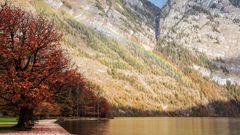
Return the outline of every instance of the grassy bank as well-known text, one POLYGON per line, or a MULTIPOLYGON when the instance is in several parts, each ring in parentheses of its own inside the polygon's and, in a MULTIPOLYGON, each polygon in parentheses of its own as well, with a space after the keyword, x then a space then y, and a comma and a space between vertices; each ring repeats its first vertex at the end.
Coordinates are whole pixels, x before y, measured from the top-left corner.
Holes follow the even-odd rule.
POLYGON ((11 127, 14 127, 17 122, 17 118, 13 117, 1 117, 0 120, 0 133, 5 133, 10 132, 14 129, 11 127))
POLYGON ((0 117, 0 122, 17 122, 17 118, 13 117, 0 117))

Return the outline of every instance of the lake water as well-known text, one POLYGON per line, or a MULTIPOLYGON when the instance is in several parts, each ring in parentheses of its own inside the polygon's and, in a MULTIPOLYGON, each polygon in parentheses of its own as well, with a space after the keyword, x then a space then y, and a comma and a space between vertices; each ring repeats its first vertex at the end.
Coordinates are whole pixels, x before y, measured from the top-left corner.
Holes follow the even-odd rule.
POLYGON ((159 118, 116 118, 112 120, 104 121, 96 122, 98 121, 66 121, 61 124, 64 128, 72 134, 85 135, 240 135, 240 118, 168 118, 159 118))

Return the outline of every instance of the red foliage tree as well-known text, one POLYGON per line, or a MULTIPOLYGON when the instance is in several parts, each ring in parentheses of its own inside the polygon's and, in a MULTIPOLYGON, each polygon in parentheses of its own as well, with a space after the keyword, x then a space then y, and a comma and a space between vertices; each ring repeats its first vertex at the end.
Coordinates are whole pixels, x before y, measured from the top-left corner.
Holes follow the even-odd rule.
POLYGON ((99 100, 100 104, 99 102, 100 106, 100 117, 107 118, 105 117, 109 117, 109 115, 110 107, 108 102, 104 97, 100 97, 99 100))
POLYGON ((67 59, 64 57, 60 47, 61 34, 55 29, 53 22, 49 22, 45 17, 39 15, 35 16, 16 7, 12 7, 6 4, 1 6, 0 13, 0 98, 5 100, 5 105, 11 105, 16 106, 19 110, 19 116, 18 127, 26 127, 28 122, 32 120, 34 107, 43 101, 51 98, 54 94, 53 90, 49 89, 49 82, 55 82, 67 63, 67 59))
POLYGON ((55 90, 55 101, 59 104, 60 108, 61 115, 66 116, 73 116, 77 114, 73 113, 77 111, 77 107, 76 107, 78 103, 82 102, 82 98, 81 96, 83 91, 86 89, 85 80, 80 74, 78 74, 76 70, 70 70, 60 73, 58 78, 55 83, 50 83, 49 85, 51 89, 55 90))

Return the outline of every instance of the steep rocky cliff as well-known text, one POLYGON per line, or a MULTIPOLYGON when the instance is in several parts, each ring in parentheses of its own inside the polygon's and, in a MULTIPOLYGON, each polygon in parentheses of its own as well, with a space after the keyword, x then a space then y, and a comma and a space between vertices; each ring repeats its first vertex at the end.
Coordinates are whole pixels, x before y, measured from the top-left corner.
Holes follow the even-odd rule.
POLYGON ((201 52, 207 55, 212 62, 210 69, 205 68, 194 65, 194 69, 199 70, 203 75, 208 77, 223 85, 228 81, 239 84, 240 80, 239 76, 240 70, 239 64, 240 46, 240 15, 239 0, 169 0, 168 4, 163 11, 168 15, 162 17, 162 24, 161 28, 162 38, 166 39, 169 41, 173 41, 177 42, 179 46, 183 46, 188 48, 193 51, 201 52))
MULTIPOLYGON (((163 114, 167 115, 222 116, 235 116, 239 115, 238 100, 224 88, 203 77, 193 70, 181 67, 183 59, 181 63, 167 59, 172 56, 182 57, 182 53, 177 52, 172 55, 168 55, 156 49, 156 39, 158 30, 161 38, 165 38, 167 42, 160 43, 164 48, 164 44, 173 41, 190 48, 194 48, 191 43, 198 43, 194 35, 198 35, 206 38, 202 39, 202 46, 209 50, 207 42, 208 37, 203 34, 205 28, 212 28, 216 22, 211 20, 202 8, 191 10, 187 13, 190 17, 185 20, 185 5, 184 0, 169 1, 168 4, 161 13, 161 29, 158 29, 159 22, 158 17, 161 10, 148 1, 140 0, 33 0, 29 0, 23 1, 13 0, 13 4, 20 6, 35 13, 42 13, 56 22, 57 27, 63 32, 64 37, 62 43, 62 47, 65 51, 66 55, 71 59, 71 63, 70 67, 77 67, 80 73, 84 75, 89 81, 99 86, 99 90, 102 96, 106 97, 112 106, 112 112, 117 115, 156 115, 163 114), (203 24, 209 21, 210 24, 205 24, 203 30, 193 31, 192 24, 200 24, 192 14, 203 14, 203 24), (189 27, 186 34, 182 32, 184 27, 189 27), (189 18, 193 19, 192 23, 188 22, 189 18), (220 114, 218 109, 222 109, 220 114), (186 38, 178 38, 182 36, 186 38)), ((206 64, 206 59, 200 54, 177 48, 183 52, 186 59, 190 59, 196 63, 191 63, 190 67, 200 67, 206 64)), ((224 23, 232 23, 229 18, 232 14, 225 19, 222 19, 224 23)), ((190 7, 203 7, 195 1, 190 7)), ((212 49, 213 54, 218 56, 221 49, 218 46, 216 53, 212 49)), ((214 39, 210 39, 208 43, 214 45, 214 39)), ((236 31, 236 23, 231 28, 236 31)), ((237 34, 231 39, 237 39, 237 34)), ((237 11, 236 5, 233 9, 237 11)))
POLYGON ((145 49, 150 50, 154 49, 155 41, 154 36, 154 31, 152 23, 154 19, 154 12, 159 9, 156 6, 150 5, 155 8, 150 8, 149 9, 149 4, 138 0, 123 0, 119 1, 101 0, 92 1, 88 0, 74 1, 66 1, 65 2, 72 6, 70 7, 65 6, 65 7, 74 18, 84 24, 88 27, 96 30, 112 38, 125 44, 129 42, 134 42, 143 45, 145 49))

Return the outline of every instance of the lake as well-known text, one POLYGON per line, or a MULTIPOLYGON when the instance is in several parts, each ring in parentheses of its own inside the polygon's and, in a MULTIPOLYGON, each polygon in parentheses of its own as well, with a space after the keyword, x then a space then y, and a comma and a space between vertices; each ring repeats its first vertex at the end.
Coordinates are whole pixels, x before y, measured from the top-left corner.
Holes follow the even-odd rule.
POLYGON ((72 134, 85 135, 240 135, 240 118, 186 118, 178 117, 174 118, 162 117, 157 118, 153 118, 116 118, 111 120, 105 121, 66 121, 61 124, 66 130, 72 134))

